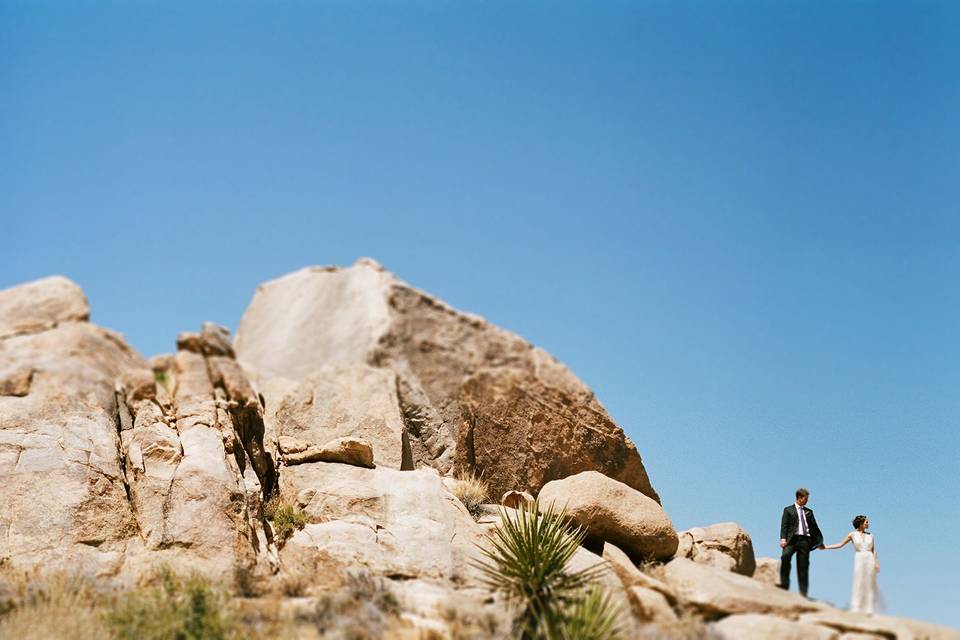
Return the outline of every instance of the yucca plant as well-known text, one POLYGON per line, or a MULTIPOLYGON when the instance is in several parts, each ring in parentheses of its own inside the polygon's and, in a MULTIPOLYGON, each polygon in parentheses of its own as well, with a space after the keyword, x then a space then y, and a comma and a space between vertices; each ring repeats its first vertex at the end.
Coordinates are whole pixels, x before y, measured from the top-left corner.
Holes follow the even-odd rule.
MULTIPOLYGON (((488 586, 504 594, 507 600, 518 607, 519 613, 514 624, 514 634, 522 640, 551 640, 578 637, 563 634, 574 628, 579 629, 592 622, 604 622, 606 618, 596 612, 611 616, 609 602, 604 599, 599 605, 587 589, 604 572, 601 563, 580 571, 568 572, 566 567, 585 536, 585 531, 568 527, 563 509, 558 511, 552 505, 541 515, 538 503, 534 501, 523 506, 512 515, 503 512, 500 526, 495 529, 489 540, 489 546, 481 546, 485 558, 475 564, 482 572, 488 586)), ((615 638, 611 625, 600 629, 600 635, 581 636, 592 638, 615 638)))
POLYGON ((587 589, 583 596, 570 607, 559 626, 548 627, 548 637, 552 640, 609 640, 618 636, 618 609, 604 590, 595 586, 587 589))

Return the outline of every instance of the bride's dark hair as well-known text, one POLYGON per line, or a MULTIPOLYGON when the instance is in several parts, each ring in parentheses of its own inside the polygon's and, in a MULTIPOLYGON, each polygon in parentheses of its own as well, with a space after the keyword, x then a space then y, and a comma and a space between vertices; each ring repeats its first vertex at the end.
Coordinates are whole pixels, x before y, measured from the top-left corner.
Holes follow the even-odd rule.
POLYGON ((852 522, 854 529, 859 530, 861 525, 868 519, 865 515, 857 515, 852 522))

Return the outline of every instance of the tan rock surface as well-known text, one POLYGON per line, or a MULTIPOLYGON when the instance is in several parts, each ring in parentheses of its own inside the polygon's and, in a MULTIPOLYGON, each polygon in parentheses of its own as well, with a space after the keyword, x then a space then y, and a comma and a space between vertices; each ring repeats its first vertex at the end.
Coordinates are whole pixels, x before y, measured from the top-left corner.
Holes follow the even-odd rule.
POLYGON ((825 609, 819 612, 804 614, 797 621, 808 624, 817 624, 845 633, 869 634, 897 640, 960 640, 960 630, 952 629, 929 623, 902 618, 851 612, 834 609, 825 609))
POLYGON ((61 323, 84 321, 89 318, 89 310, 86 298, 78 285, 63 276, 51 276, 0 291, 0 339, 15 335, 35 333, 53 328, 61 323))
POLYGON ((663 594, 655 590, 638 585, 627 588, 627 592, 634 616, 642 622, 651 622, 668 625, 677 621, 678 617, 663 594))
POLYGON ((610 563, 611 567, 618 576, 625 587, 640 587, 661 593, 671 606, 676 603, 676 596, 669 586, 638 569, 628 555, 611 543, 605 543, 602 557, 610 563))
POLYGON ((669 518, 658 503, 635 489, 595 471, 587 471, 547 483, 537 496, 542 510, 554 505, 558 509, 565 508, 567 517, 587 531, 588 535, 615 544, 637 561, 649 559, 665 559, 673 556, 677 548, 677 535, 669 518))
POLYGON ((773 586, 779 585, 780 581, 779 570, 780 566, 780 562, 779 558, 774 558, 762 557, 756 559, 756 567, 752 577, 757 580, 773 586))
POLYGON ((697 563, 709 565, 735 572, 749 577, 753 575, 756 565, 752 541, 748 533, 737 524, 732 522, 727 522, 702 527, 698 527, 679 533, 679 544, 676 555, 690 559, 697 563))
POLYGON ((280 450, 284 464, 288 466, 313 462, 336 462, 370 468, 375 467, 373 450, 370 444, 357 438, 349 437, 338 438, 320 446, 309 445, 304 442, 287 437, 281 437, 279 443, 280 450))
MULTIPOLYGON (((289 435, 281 412, 273 410, 278 389, 290 386, 272 384, 276 378, 304 384, 323 368, 369 365, 392 373, 412 466, 431 466, 446 474, 456 468, 483 476, 495 496, 514 489, 536 494, 545 482, 584 470, 597 469, 658 500, 637 452, 592 394, 566 367, 520 338, 471 315, 464 314, 402 282, 370 260, 360 260, 351 268, 308 268, 261 285, 241 321, 235 345, 238 358, 257 374, 258 384, 266 399, 268 431, 273 423, 278 435, 289 435), (505 445, 515 445, 513 456, 500 455, 505 445)), ((378 448, 377 441, 362 433, 337 433, 362 437, 378 448)))
POLYGON ((274 416, 278 439, 294 438, 311 446, 322 446, 335 439, 347 437, 359 439, 370 444, 373 450, 374 465, 408 469, 413 467, 408 452, 406 463, 404 459, 406 436, 396 392, 396 380, 392 371, 356 364, 321 369, 280 399, 274 416))
POLYGON ((706 618, 711 618, 740 613, 769 613, 782 616, 792 617, 802 613, 827 609, 824 605, 808 600, 797 594, 779 589, 735 573, 709 566, 695 563, 685 558, 676 558, 665 566, 665 581, 675 592, 679 600, 698 609, 706 618))
POLYGON ((431 471, 400 471, 383 467, 371 469, 335 463, 309 463, 284 468, 281 477, 282 494, 304 511, 310 522, 288 541, 280 554, 284 562, 293 555, 302 557, 311 550, 326 553, 343 567, 365 568, 375 574, 456 582, 467 581, 475 572, 469 565, 483 534, 459 500, 446 489, 439 475, 431 471))
POLYGON ((128 367, 142 365, 143 361, 123 343, 119 335, 75 319, 87 316, 82 292, 66 279, 49 279, 0 292, 0 313, 6 337, 0 340, 0 371, 31 371, 28 389, 16 383, 25 394, 0 395, 0 505, 0 559, 7 559, 14 568, 41 565, 50 570, 67 569, 98 575, 113 575, 122 565, 127 539, 137 536, 137 524, 125 491, 124 472, 118 458, 118 406, 114 387, 117 376, 128 367))
POLYGON ((768 640, 774 638, 781 640, 837 640, 838 633, 826 627, 814 624, 804 624, 769 615, 757 614, 739 614, 727 617, 712 625, 711 629, 716 636, 723 640, 768 640))

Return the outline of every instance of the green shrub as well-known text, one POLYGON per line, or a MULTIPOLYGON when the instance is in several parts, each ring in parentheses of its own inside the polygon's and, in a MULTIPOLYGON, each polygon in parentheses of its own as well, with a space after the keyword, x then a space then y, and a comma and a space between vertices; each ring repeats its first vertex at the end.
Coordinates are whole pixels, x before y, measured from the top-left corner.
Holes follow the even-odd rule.
POLYGON ((159 585, 122 594, 106 617, 116 638, 127 640, 217 640, 241 637, 239 626, 228 606, 228 595, 214 586, 206 579, 196 574, 183 579, 164 567, 159 573, 159 585))
POLYGON ((308 522, 306 514, 296 506, 287 502, 278 496, 274 496, 265 506, 265 515, 272 520, 274 535, 280 545, 297 530, 303 529, 308 522))
POLYGON ((504 594, 508 601, 518 607, 519 613, 514 623, 514 633, 523 640, 550 640, 569 637, 564 634, 575 628, 590 638, 616 638, 615 630, 605 622, 616 615, 606 598, 598 599, 588 589, 602 573, 603 565, 599 564, 580 571, 570 572, 565 568, 576 552, 585 535, 582 529, 570 530, 562 510, 557 513, 552 506, 543 514, 539 514, 539 505, 535 500, 518 509, 515 516, 503 512, 500 526, 494 530, 489 540, 489 547, 480 547, 485 559, 475 565, 483 572, 485 582, 494 589, 504 594))

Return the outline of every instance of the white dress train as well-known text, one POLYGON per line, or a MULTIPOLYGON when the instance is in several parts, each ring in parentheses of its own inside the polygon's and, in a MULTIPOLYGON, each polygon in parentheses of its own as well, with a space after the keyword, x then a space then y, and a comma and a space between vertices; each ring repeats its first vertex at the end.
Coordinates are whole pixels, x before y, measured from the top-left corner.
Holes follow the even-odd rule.
POLYGON ((855 612, 874 613, 877 601, 877 587, 875 561, 873 553, 874 541, 872 534, 855 531, 851 535, 855 553, 854 557, 853 578, 850 611, 855 612))

